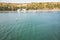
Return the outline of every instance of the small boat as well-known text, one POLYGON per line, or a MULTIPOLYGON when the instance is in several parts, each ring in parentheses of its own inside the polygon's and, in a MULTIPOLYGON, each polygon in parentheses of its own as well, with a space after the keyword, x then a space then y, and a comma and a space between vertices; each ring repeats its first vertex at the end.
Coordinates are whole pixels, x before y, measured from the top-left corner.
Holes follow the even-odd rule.
POLYGON ((19 9, 18 8, 17 12, 26 12, 26 9, 21 9, 23 10, 19 9))

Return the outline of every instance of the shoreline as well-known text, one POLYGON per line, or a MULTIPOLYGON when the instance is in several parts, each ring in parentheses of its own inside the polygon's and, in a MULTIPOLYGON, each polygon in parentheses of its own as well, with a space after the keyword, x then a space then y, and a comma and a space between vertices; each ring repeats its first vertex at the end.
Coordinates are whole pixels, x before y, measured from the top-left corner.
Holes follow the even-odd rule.
MULTIPOLYGON (((37 11, 35 12, 44 11, 60 11, 60 9, 50 9, 52 10, 46 9, 43 9, 39 10, 24 10, 26 11, 22 10, 19 12, 26 12, 24 11, 28 12, 33 11, 31 12, 37 11)), ((16 11, 0 11, 1 12, 18 12, 16 11)))

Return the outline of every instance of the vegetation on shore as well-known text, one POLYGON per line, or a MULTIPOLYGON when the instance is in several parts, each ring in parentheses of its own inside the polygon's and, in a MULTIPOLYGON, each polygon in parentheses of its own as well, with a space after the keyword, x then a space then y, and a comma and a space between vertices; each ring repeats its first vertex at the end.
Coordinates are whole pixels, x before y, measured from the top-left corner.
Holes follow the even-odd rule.
POLYGON ((60 2, 41 2, 39 3, 33 2, 31 3, 0 3, 0 11, 16 11, 18 9, 22 9, 31 10, 35 10, 48 9, 60 9, 60 2))

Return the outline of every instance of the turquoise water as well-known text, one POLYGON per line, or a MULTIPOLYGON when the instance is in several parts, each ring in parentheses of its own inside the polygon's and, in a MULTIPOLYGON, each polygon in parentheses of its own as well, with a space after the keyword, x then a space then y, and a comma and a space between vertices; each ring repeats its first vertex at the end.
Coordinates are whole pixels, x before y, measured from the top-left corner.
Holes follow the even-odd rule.
POLYGON ((19 12, 21 13, 15 12, 0 12, 0 40, 60 40, 60 11, 52 11, 54 12, 50 11, 49 12, 47 11, 45 12, 19 12))

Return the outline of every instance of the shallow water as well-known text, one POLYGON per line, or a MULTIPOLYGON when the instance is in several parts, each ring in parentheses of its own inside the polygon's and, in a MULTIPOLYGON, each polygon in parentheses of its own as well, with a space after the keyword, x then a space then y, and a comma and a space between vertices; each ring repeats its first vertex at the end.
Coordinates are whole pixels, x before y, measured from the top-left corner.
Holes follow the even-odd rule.
POLYGON ((60 40, 60 11, 52 11, 54 12, 50 11, 49 12, 47 11, 45 12, 18 12, 20 13, 16 12, 0 12, 0 40, 60 40))

